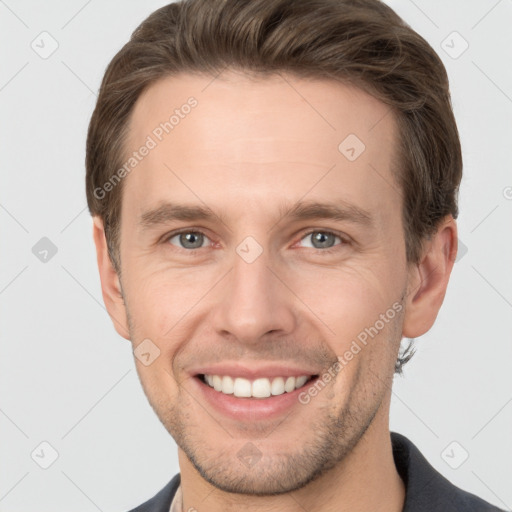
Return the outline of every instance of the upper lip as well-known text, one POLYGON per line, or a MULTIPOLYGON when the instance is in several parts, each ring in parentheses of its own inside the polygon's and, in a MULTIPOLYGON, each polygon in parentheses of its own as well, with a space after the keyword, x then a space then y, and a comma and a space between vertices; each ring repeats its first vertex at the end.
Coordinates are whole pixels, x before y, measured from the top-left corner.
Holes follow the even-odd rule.
POLYGON ((192 376, 196 376, 200 374, 238 377, 245 378, 249 380, 254 380, 258 378, 266 378, 298 376, 310 376, 317 375, 319 372, 305 368, 301 368, 288 365, 275 365, 255 366, 249 367, 235 363, 225 363, 208 366, 205 366, 196 368, 190 372, 192 376))

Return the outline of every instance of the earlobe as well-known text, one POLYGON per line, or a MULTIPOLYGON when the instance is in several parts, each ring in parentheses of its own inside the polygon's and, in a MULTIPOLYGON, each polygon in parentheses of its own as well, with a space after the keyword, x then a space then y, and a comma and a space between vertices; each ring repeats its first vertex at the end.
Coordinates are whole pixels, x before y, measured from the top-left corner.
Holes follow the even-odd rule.
POLYGON ((437 232, 425 243, 422 257, 419 263, 411 267, 408 280, 409 284, 407 294, 402 336, 409 338, 416 338, 426 333, 433 325, 444 299, 457 251, 457 228, 455 220, 450 214, 441 224, 437 232))
POLYGON ((102 219, 98 216, 93 216, 93 237, 96 249, 98 269, 100 276, 103 300, 110 317, 118 334, 124 338, 130 341, 126 309, 123 298, 119 278, 111 262, 106 241, 103 223, 102 219))

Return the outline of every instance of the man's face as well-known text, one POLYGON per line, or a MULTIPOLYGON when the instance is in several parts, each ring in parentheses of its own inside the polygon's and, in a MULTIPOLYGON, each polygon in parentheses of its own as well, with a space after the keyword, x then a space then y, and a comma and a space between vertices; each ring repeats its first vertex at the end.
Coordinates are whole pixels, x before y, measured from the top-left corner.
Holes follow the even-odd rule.
POLYGON ((401 213, 402 199, 392 171, 397 132, 395 122, 385 105, 358 89, 328 81, 308 81, 278 76, 254 81, 232 71, 215 79, 185 74, 159 81, 145 92, 135 106, 126 147, 128 156, 151 138, 157 143, 124 180, 120 242, 122 288, 133 346, 150 339, 147 361, 160 354, 149 366, 137 360, 137 369, 146 394, 160 419, 198 472, 209 482, 226 491, 260 494, 286 492, 300 487, 344 459, 372 422, 386 425, 394 366, 402 334, 403 304, 407 286, 407 270, 401 213), (317 393, 309 391, 313 382, 306 383, 303 389, 266 398, 235 397, 210 388, 199 376, 207 372, 229 377, 250 376, 251 383, 259 377, 272 376, 256 383, 263 395, 276 377, 319 375, 317 393), (193 96, 198 101, 168 134, 155 129, 193 96), (336 207, 345 212, 338 217, 294 215, 314 203, 336 207), (212 218, 172 218, 173 204, 213 211, 212 218), (336 378, 323 379, 322 375, 328 372, 336 378))

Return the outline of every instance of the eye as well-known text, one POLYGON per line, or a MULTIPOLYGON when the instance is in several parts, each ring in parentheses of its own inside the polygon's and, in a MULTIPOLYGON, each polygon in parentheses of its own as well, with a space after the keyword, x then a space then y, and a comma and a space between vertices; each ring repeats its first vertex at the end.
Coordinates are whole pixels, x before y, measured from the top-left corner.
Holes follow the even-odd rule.
POLYGON ((178 247, 185 249, 198 249, 203 247, 203 243, 208 239, 205 234, 199 231, 193 231, 189 230, 173 234, 167 238, 167 242, 173 245, 178 245, 178 247))
POLYGON ((311 231, 304 236, 301 240, 310 240, 310 245, 305 245, 306 247, 310 247, 314 249, 322 250, 324 252, 329 252, 330 249, 335 250, 336 245, 342 245, 347 242, 340 236, 335 233, 329 231, 319 230, 311 231), (335 242, 337 238, 342 244, 336 244, 335 242))

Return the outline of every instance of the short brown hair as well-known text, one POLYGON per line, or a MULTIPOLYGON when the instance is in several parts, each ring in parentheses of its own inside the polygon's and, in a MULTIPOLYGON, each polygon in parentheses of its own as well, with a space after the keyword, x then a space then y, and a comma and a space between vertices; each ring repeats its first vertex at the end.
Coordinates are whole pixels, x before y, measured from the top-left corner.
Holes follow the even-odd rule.
POLYGON ((396 179, 403 198, 402 215, 408 263, 417 263, 421 256, 422 242, 435 232, 446 215, 458 216, 457 195, 462 173, 462 158, 458 132, 452 110, 447 73, 440 58, 427 42, 413 30, 390 8, 379 0, 181 0, 156 10, 133 33, 131 38, 115 56, 106 70, 88 132, 86 151, 86 184, 88 205, 91 213, 102 218, 112 261, 116 270, 120 270, 118 254, 122 183, 117 184, 105 197, 99 198, 94 192, 108 182, 123 163, 124 146, 133 107, 143 91, 158 80, 182 72, 196 72, 217 75, 227 67, 263 76, 284 71, 301 78, 333 79, 356 85, 388 105, 395 116, 399 130, 396 149, 398 164, 396 179))

